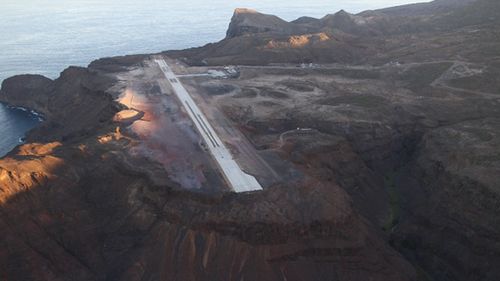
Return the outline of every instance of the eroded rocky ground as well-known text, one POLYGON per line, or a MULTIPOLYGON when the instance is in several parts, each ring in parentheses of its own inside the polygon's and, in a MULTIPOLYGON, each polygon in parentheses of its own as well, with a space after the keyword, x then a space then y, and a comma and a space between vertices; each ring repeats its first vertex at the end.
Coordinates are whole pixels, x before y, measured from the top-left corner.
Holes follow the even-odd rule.
POLYGON ((497 280, 500 275, 499 183, 500 165, 499 149, 500 115, 498 39, 495 14, 497 3, 489 0, 467 1, 437 1, 427 4, 350 15, 342 11, 319 20, 302 18, 290 23, 248 10, 237 10, 224 41, 196 49, 167 53, 182 81, 210 119, 216 121, 241 165, 265 178, 265 191, 247 194, 229 193, 182 111, 169 94, 171 90, 147 55, 119 57, 97 60, 86 68, 69 67, 55 81, 39 76, 23 75, 4 80, 0 94, 0 101, 32 108, 44 114, 47 120, 29 134, 25 143, 0 160, 0 276, 8 280, 497 280), (239 67, 239 77, 226 78, 188 75, 225 70, 217 64, 252 64, 239 67), (265 169, 255 163, 266 163, 265 169))
POLYGON ((240 79, 220 81, 223 85, 234 85, 234 91, 216 97, 214 104, 220 106, 233 121, 239 124, 257 147, 280 151, 282 157, 302 168, 306 173, 324 182, 334 182, 344 189, 351 197, 356 208, 375 225, 385 231, 389 242, 414 262, 431 271, 439 272, 438 278, 446 279, 469 272, 468 279, 476 275, 488 281, 497 274, 498 250, 492 247, 498 234, 499 217, 495 214, 498 207, 499 166, 497 137, 500 100, 495 92, 470 91, 452 85, 456 79, 467 79, 467 75, 475 75, 473 71, 460 71, 468 66, 459 62, 439 62, 381 67, 339 67, 307 69, 263 68, 242 68, 240 79), (453 263, 466 264, 467 269, 454 268, 453 263), (413 73, 420 73, 429 77, 415 79, 413 73))

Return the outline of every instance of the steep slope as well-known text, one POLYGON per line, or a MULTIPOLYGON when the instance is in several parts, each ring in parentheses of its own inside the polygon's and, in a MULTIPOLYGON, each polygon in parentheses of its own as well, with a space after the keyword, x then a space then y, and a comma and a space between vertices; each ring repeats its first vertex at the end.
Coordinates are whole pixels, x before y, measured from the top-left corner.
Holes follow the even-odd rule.
POLYGON ((350 14, 342 10, 334 14, 327 15, 319 20, 319 28, 323 29, 338 30, 350 34, 361 36, 371 36, 380 35, 384 33, 384 29, 380 27, 383 21, 387 20, 383 14, 379 14, 371 13, 372 14, 365 13, 361 15, 356 15, 350 14))
POLYGON ((109 95, 105 95, 104 91, 110 86, 113 81, 107 77, 101 76, 96 73, 85 68, 71 67, 64 71, 58 79, 54 81, 38 76, 17 76, 4 80, 0 96, 0 100, 16 106, 26 106, 44 114, 48 121, 43 124, 41 128, 35 130, 32 134, 36 134, 40 141, 51 140, 59 140, 76 135, 85 135, 99 127, 100 123, 112 118, 120 108, 114 103, 109 95), (51 134, 42 132, 50 128, 51 134))
MULTIPOLYGON (((214 44, 209 44, 203 47, 179 51, 168 51, 167 55, 182 58, 191 65, 213 65, 236 64, 261 65, 271 63, 285 62, 294 63, 315 62, 319 61, 328 62, 347 62, 356 60, 368 53, 364 46, 357 46, 354 37, 343 30, 352 30, 350 21, 344 25, 339 25, 337 29, 329 26, 329 16, 322 20, 312 21, 308 20, 304 23, 287 22, 276 17, 258 13, 252 10, 242 9, 236 9, 230 24, 226 39, 214 44)), ((343 15, 335 15, 334 25, 343 20, 336 20, 343 15)))
MULTIPOLYGON (((286 186, 276 186, 265 191, 252 194, 219 194, 205 195, 184 190, 169 180, 165 170, 157 163, 128 152, 141 140, 127 133, 128 123, 114 122, 113 109, 122 108, 114 100, 119 93, 110 90, 118 81, 110 70, 122 71, 135 58, 113 58, 94 62, 91 68, 70 68, 54 81, 35 76, 20 76, 5 80, 0 99, 22 105, 32 105, 46 114, 46 125, 31 134, 25 143, 0 161, 0 247, 0 275, 17 280, 297 280, 415 280, 415 272, 411 265, 386 243, 381 236, 352 206, 348 195, 334 183, 325 183, 310 179, 286 186), (34 97, 37 84, 43 94, 34 97)), ((136 68, 143 62, 139 59, 136 68)))
MULTIPOLYGON (((320 19, 300 18, 291 23, 244 8, 235 11, 226 40, 191 50, 165 52, 192 65, 259 64, 286 63, 277 67, 242 67, 239 78, 209 81, 235 90, 229 93, 220 93, 214 103, 240 128, 257 148, 280 153, 280 160, 295 166, 304 176, 304 180, 252 194, 202 194, 188 191, 173 182, 160 164, 129 152, 142 140, 125 130, 130 123, 117 121, 114 114, 124 107, 116 102, 120 78, 144 66, 148 55, 100 59, 86 68, 69 68, 55 81, 39 76, 23 75, 5 80, 0 91, 0 100, 44 112, 48 121, 29 134, 26 145, 21 146, 0 161, 0 260, 0 276, 21 280, 388 280, 485 281, 500 280, 500 223, 498 213, 500 202, 500 142, 500 82, 498 0, 459 1, 439 0, 428 3, 353 14, 342 11, 320 19), (352 66, 331 65, 293 66, 306 62, 356 64, 352 66)), ((191 86, 208 78, 197 77, 191 86)))
POLYGON ((446 13, 451 12, 449 11, 458 7, 466 6, 477 1, 478 0, 436 0, 427 3, 423 3, 411 4, 393 7, 381 9, 376 11, 389 15, 394 16, 411 16, 432 15, 446 13))
MULTIPOLYGON (((203 47, 167 53, 168 55, 180 58, 191 65, 215 65, 236 64, 259 65, 273 63, 310 63, 384 64, 399 56, 395 51, 412 48, 415 44, 420 46, 410 51, 412 57, 402 58, 406 60, 419 61, 430 60, 429 53, 437 52, 437 57, 444 58, 444 52, 464 57, 466 52, 455 46, 457 41, 465 37, 467 41, 476 25, 488 25, 479 30, 482 32, 495 31, 499 21, 500 2, 492 0, 438 0, 432 2, 364 12, 355 15, 342 11, 327 15, 321 19, 301 18, 289 23, 274 16, 264 15, 251 10, 241 9, 236 10, 230 25, 226 39, 214 44, 209 44, 203 47), (330 40, 312 41, 299 45, 287 44, 298 38, 303 41, 316 34, 325 34, 330 40), (387 58, 383 58, 385 53, 387 58)), ((476 38, 465 42, 465 47, 477 44, 476 38)))
POLYGON ((463 5, 451 11, 446 15, 440 19, 436 19, 436 24, 441 25, 447 28, 454 28, 466 26, 487 25, 498 25, 500 22, 500 2, 493 0, 477 0, 472 2, 468 5, 463 5))
POLYGON ((298 34, 304 32, 306 32, 307 28, 296 24, 287 22, 276 16, 263 14, 251 9, 241 8, 236 8, 227 31, 227 37, 228 39, 244 35, 259 33, 286 34, 298 34))

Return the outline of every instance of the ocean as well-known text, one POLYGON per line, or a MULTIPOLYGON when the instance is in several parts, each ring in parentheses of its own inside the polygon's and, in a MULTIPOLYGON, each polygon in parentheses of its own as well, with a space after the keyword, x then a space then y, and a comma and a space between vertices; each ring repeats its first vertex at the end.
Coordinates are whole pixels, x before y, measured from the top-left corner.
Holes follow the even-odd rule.
POLYGON ((25 109, 15 108, 9 107, 0 103, 0 158, 6 154, 16 146, 21 143, 26 132, 35 127, 41 120, 39 116, 25 109))
MULTIPOLYGON (((153 0, 0 0, 0 69, 0 82, 13 75, 26 73, 39 74, 52 78, 57 78, 60 72, 70 65, 85 66, 93 60, 103 57, 131 54, 148 53, 199 46, 224 38, 230 19, 235 8, 240 7, 253 8, 265 13, 277 15, 286 20, 292 20, 302 16, 320 17, 343 9, 355 13, 360 11, 413 2, 413 0, 359 0, 355 1, 339 0, 334 1, 318 0, 269 0, 265 1, 247 0, 195 0, 187 1, 153 0)), ((0 111, 0 157, 9 151, 33 124, 31 115, 1 106, 0 111)))

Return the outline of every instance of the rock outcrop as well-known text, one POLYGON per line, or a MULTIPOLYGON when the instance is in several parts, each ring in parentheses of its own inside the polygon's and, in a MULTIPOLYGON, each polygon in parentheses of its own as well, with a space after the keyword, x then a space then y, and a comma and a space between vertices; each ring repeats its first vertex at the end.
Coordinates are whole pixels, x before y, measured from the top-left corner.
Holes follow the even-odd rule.
MULTIPOLYGON (((500 8, 498 1, 490 0, 471 1, 437 1, 353 14, 343 11, 327 15, 321 19, 301 18, 291 22, 287 22, 274 16, 266 15, 247 9, 237 9, 230 24, 226 38, 222 41, 199 48, 180 51, 169 51, 168 55, 184 59, 190 65, 223 65, 232 64, 263 65, 273 63, 324 63, 369 64, 383 65, 392 61, 423 61, 432 59, 437 60, 445 58, 445 54, 452 54, 466 58, 472 55, 470 51, 455 47, 457 38, 465 38, 468 46, 476 45, 478 38, 473 39, 469 29, 477 25, 483 26, 475 36, 485 35, 484 41, 492 37, 483 33, 496 30, 500 19, 497 15, 500 8), (267 49, 270 39, 283 41, 292 36, 298 36, 325 33, 335 39, 326 44, 313 44, 291 50, 286 48, 276 49, 267 49), (423 46, 433 46, 432 52, 423 46), (411 46, 419 46, 411 50, 411 46), (443 39, 436 41, 436 37, 443 39)), ((487 47, 475 46, 475 49, 487 47)))
POLYGON ((47 141, 59 140, 79 135, 89 134, 99 128, 104 122, 108 122, 120 108, 109 94, 104 91, 111 86, 113 80, 87 68, 71 67, 62 72, 59 78, 53 81, 40 76, 22 75, 6 79, 2 85, 2 91, 0 95, 0 101, 17 106, 25 106, 43 114, 47 120, 42 126, 36 129, 28 136, 28 140, 47 141))
POLYGON ((236 8, 227 31, 227 37, 228 39, 245 35, 262 33, 279 34, 292 34, 301 33, 308 29, 301 26, 287 22, 276 16, 263 14, 251 9, 241 8, 236 8))

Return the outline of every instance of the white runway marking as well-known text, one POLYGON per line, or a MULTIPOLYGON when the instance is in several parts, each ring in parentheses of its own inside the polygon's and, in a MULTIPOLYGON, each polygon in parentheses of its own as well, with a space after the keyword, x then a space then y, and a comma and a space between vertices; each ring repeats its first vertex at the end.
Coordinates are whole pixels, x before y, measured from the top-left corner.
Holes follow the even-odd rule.
POLYGON ((207 145, 211 154, 217 163, 226 181, 235 192, 245 192, 258 190, 262 190, 262 186, 258 182, 255 177, 247 174, 241 169, 233 158, 231 154, 203 114, 194 101, 165 61, 164 59, 154 59, 172 86, 177 97, 185 109, 195 126, 207 145))

